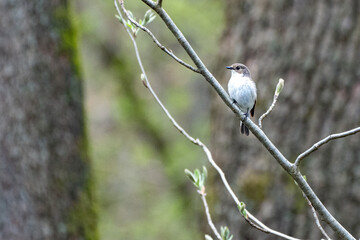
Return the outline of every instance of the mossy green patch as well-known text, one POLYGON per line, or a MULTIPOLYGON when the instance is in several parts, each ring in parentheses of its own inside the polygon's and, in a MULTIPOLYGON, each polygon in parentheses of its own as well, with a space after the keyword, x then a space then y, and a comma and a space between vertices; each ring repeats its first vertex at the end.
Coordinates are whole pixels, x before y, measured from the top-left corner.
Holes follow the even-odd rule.
POLYGON ((62 57, 66 59, 70 62, 70 69, 62 69, 62 71, 66 71, 65 75, 67 75, 69 79, 63 79, 70 82, 69 88, 66 101, 67 100, 70 104, 74 101, 82 101, 83 94, 81 84, 82 74, 78 51, 77 30, 74 17, 73 8, 70 1, 56 8, 55 9, 52 15, 53 16, 52 23, 51 35, 53 36, 57 53, 60 62, 62 57))
MULTIPOLYGON (((81 137, 78 144, 78 149, 85 169, 79 174, 83 174, 83 180, 77 190, 74 204, 70 210, 68 216, 68 220, 66 224, 67 230, 69 231, 70 235, 88 240, 97 240, 98 238, 97 220, 98 212, 97 202, 94 198, 94 182, 91 164, 88 153, 88 141, 85 120, 83 116, 81 120, 82 124, 81 137)), ((77 110, 82 112, 81 115, 85 116, 83 103, 81 66, 79 59, 77 37, 77 30, 74 21, 73 7, 71 1, 67 1, 67 2, 54 10, 53 14, 53 29, 52 29, 57 48, 56 50, 59 55, 67 59, 71 64, 71 68, 69 71, 69 77, 72 79, 67 79, 70 83, 68 95, 68 102, 74 102, 75 106, 79 106, 81 107, 77 110)))
POLYGON ((94 199, 94 183, 92 174, 89 173, 87 178, 85 182, 86 185, 79 194, 78 199, 71 212, 69 216, 69 220, 67 223, 67 228, 70 234, 74 236, 81 236, 85 238, 83 239, 90 240, 95 240, 99 239, 97 224, 97 216, 98 208, 94 199))
POLYGON ((55 32, 56 30, 56 35, 59 39, 58 40, 58 50, 60 54, 64 55, 70 59, 75 72, 80 80, 81 72, 78 50, 77 31, 73 16, 73 9, 70 3, 68 3, 64 6, 62 6, 55 9, 53 16, 55 16, 53 21, 55 32))

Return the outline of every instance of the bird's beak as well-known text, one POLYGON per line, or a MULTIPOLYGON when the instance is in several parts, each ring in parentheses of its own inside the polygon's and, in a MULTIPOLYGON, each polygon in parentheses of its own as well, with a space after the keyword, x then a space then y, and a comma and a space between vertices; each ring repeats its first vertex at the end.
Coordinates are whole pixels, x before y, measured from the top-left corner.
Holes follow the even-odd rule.
POLYGON ((233 67, 229 66, 226 66, 227 69, 233 70, 233 67))

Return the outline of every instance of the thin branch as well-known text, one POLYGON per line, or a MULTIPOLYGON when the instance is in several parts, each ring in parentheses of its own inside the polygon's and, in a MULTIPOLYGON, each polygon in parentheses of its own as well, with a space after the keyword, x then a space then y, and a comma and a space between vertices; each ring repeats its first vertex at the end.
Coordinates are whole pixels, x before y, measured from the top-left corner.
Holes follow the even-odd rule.
POLYGON ((262 128, 262 121, 273 109, 274 108, 280 93, 282 90, 284 86, 284 80, 281 78, 280 78, 275 90, 275 91, 272 104, 271 105, 267 111, 259 118, 259 127, 262 128))
POLYGON ((349 136, 357 133, 360 132, 360 127, 358 127, 351 130, 335 134, 330 135, 327 137, 314 144, 313 146, 298 156, 294 164, 298 168, 300 164, 302 159, 303 159, 309 155, 313 152, 317 150, 323 145, 327 143, 332 140, 349 136))
MULTIPOLYGON (((133 43, 137 59, 142 73, 145 80, 145 82, 143 82, 145 86, 150 92, 154 97, 157 102, 161 107, 167 116, 178 130, 192 142, 195 144, 197 144, 196 140, 189 135, 185 130, 181 128, 179 124, 173 119, 171 115, 162 103, 152 88, 149 82, 146 74, 141 60, 136 42, 133 36, 130 31, 126 25, 127 24, 123 24, 133 43)), ((121 12, 117 4, 117 0, 114 0, 114 2, 118 13, 122 18, 121 12)), ((120 0, 119 0, 120 4, 124 1, 120 0)))
POLYGON ((175 24, 163 8, 158 7, 152 0, 141 0, 146 4, 156 12, 157 12, 169 29, 178 40, 200 71, 200 72, 222 99, 224 102, 240 119, 251 131, 269 152, 292 178, 296 181, 299 187, 304 193, 325 222, 328 224, 341 239, 355 239, 331 214, 326 208, 308 184, 303 178, 299 170, 282 155, 282 154, 268 138, 261 129, 254 124, 249 118, 245 118, 244 114, 240 110, 233 102, 223 88, 206 67, 198 56, 182 33, 175 24))
MULTIPOLYGON (((237 206, 239 206, 241 203, 233 191, 228 182, 225 176, 225 174, 213 159, 212 155, 209 149, 198 139, 196 144, 200 146, 203 150, 212 166, 216 169, 222 180, 225 187, 230 194, 237 206)), ((276 235, 284 238, 286 239, 295 240, 297 239, 287 235, 271 229, 264 224, 255 217, 248 211, 246 210, 248 218, 250 219, 252 223, 254 223, 259 227, 256 227, 262 231, 276 235)), ((243 216, 248 222, 249 222, 248 219, 247 219, 243 216)))
POLYGON ((245 218, 246 221, 253 227, 265 233, 269 234, 270 232, 265 229, 262 228, 256 224, 251 221, 250 218, 245 218))
MULTIPOLYGON (((172 123, 177 130, 193 143, 201 147, 205 153, 209 161, 212 165, 218 172, 226 188, 230 194, 238 207, 241 203, 232 190, 226 179, 224 172, 221 169, 215 162, 212 157, 212 155, 209 149, 199 139, 195 139, 188 134, 176 121, 171 115, 156 94, 154 90, 153 90, 145 72, 140 56, 136 42, 133 36, 127 26, 123 24, 127 32, 133 43, 134 48, 138 63, 140 67, 144 80, 144 84, 153 96, 172 123)), ((292 237, 276 231, 271 229, 264 224, 255 217, 249 212, 247 210, 247 214, 251 220, 255 223, 261 228, 268 232, 286 239, 293 240, 299 240, 292 237)), ((116 0, 113 0, 119 15, 122 17, 121 13, 116 0)))
POLYGON ((123 11, 126 15, 126 16, 135 26, 139 28, 145 32, 151 37, 153 41, 158 47, 175 60, 182 65, 193 71, 193 72, 200 73, 200 71, 194 67, 187 63, 182 60, 175 55, 172 51, 168 49, 159 42, 155 36, 149 29, 144 26, 141 25, 132 18, 131 17, 128 13, 124 6, 124 5, 123 1, 120 1, 120 5, 123 11))
POLYGON ((157 5, 157 7, 158 5, 161 9, 162 5, 163 0, 158 0, 157 5))
POLYGON ((311 209, 315 220, 316 224, 322 233, 326 238, 327 240, 331 240, 331 238, 330 238, 322 227, 320 223, 319 219, 316 213, 316 211, 309 200, 303 192, 303 195, 311 209))
POLYGON ((222 240, 221 236, 217 230, 213 222, 212 221, 208 205, 206 199, 206 193, 203 191, 198 191, 199 195, 200 194, 203 204, 204 205, 207 218, 208 223, 213 232, 219 240, 222 240))
POLYGON ((262 127, 262 121, 273 109, 274 108, 278 98, 278 95, 274 95, 273 101, 271 105, 267 111, 259 118, 259 124, 258 124, 261 129, 262 127))

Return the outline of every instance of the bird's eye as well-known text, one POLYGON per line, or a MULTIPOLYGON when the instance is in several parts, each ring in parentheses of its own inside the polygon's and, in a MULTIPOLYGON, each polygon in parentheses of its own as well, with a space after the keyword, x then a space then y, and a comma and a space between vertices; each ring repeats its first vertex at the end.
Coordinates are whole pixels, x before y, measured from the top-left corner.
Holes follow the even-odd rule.
POLYGON ((240 68, 240 66, 238 66, 237 65, 236 70, 239 70, 240 68))

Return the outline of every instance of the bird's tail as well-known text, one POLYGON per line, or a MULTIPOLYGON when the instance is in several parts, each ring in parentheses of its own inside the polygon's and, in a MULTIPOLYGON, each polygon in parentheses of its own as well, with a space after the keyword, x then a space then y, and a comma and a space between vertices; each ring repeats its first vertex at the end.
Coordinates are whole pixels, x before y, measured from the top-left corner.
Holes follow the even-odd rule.
POLYGON ((240 120, 240 124, 241 134, 246 134, 244 135, 249 136, 249 129, 244 125, 246 124, 243 124, 240 120))

